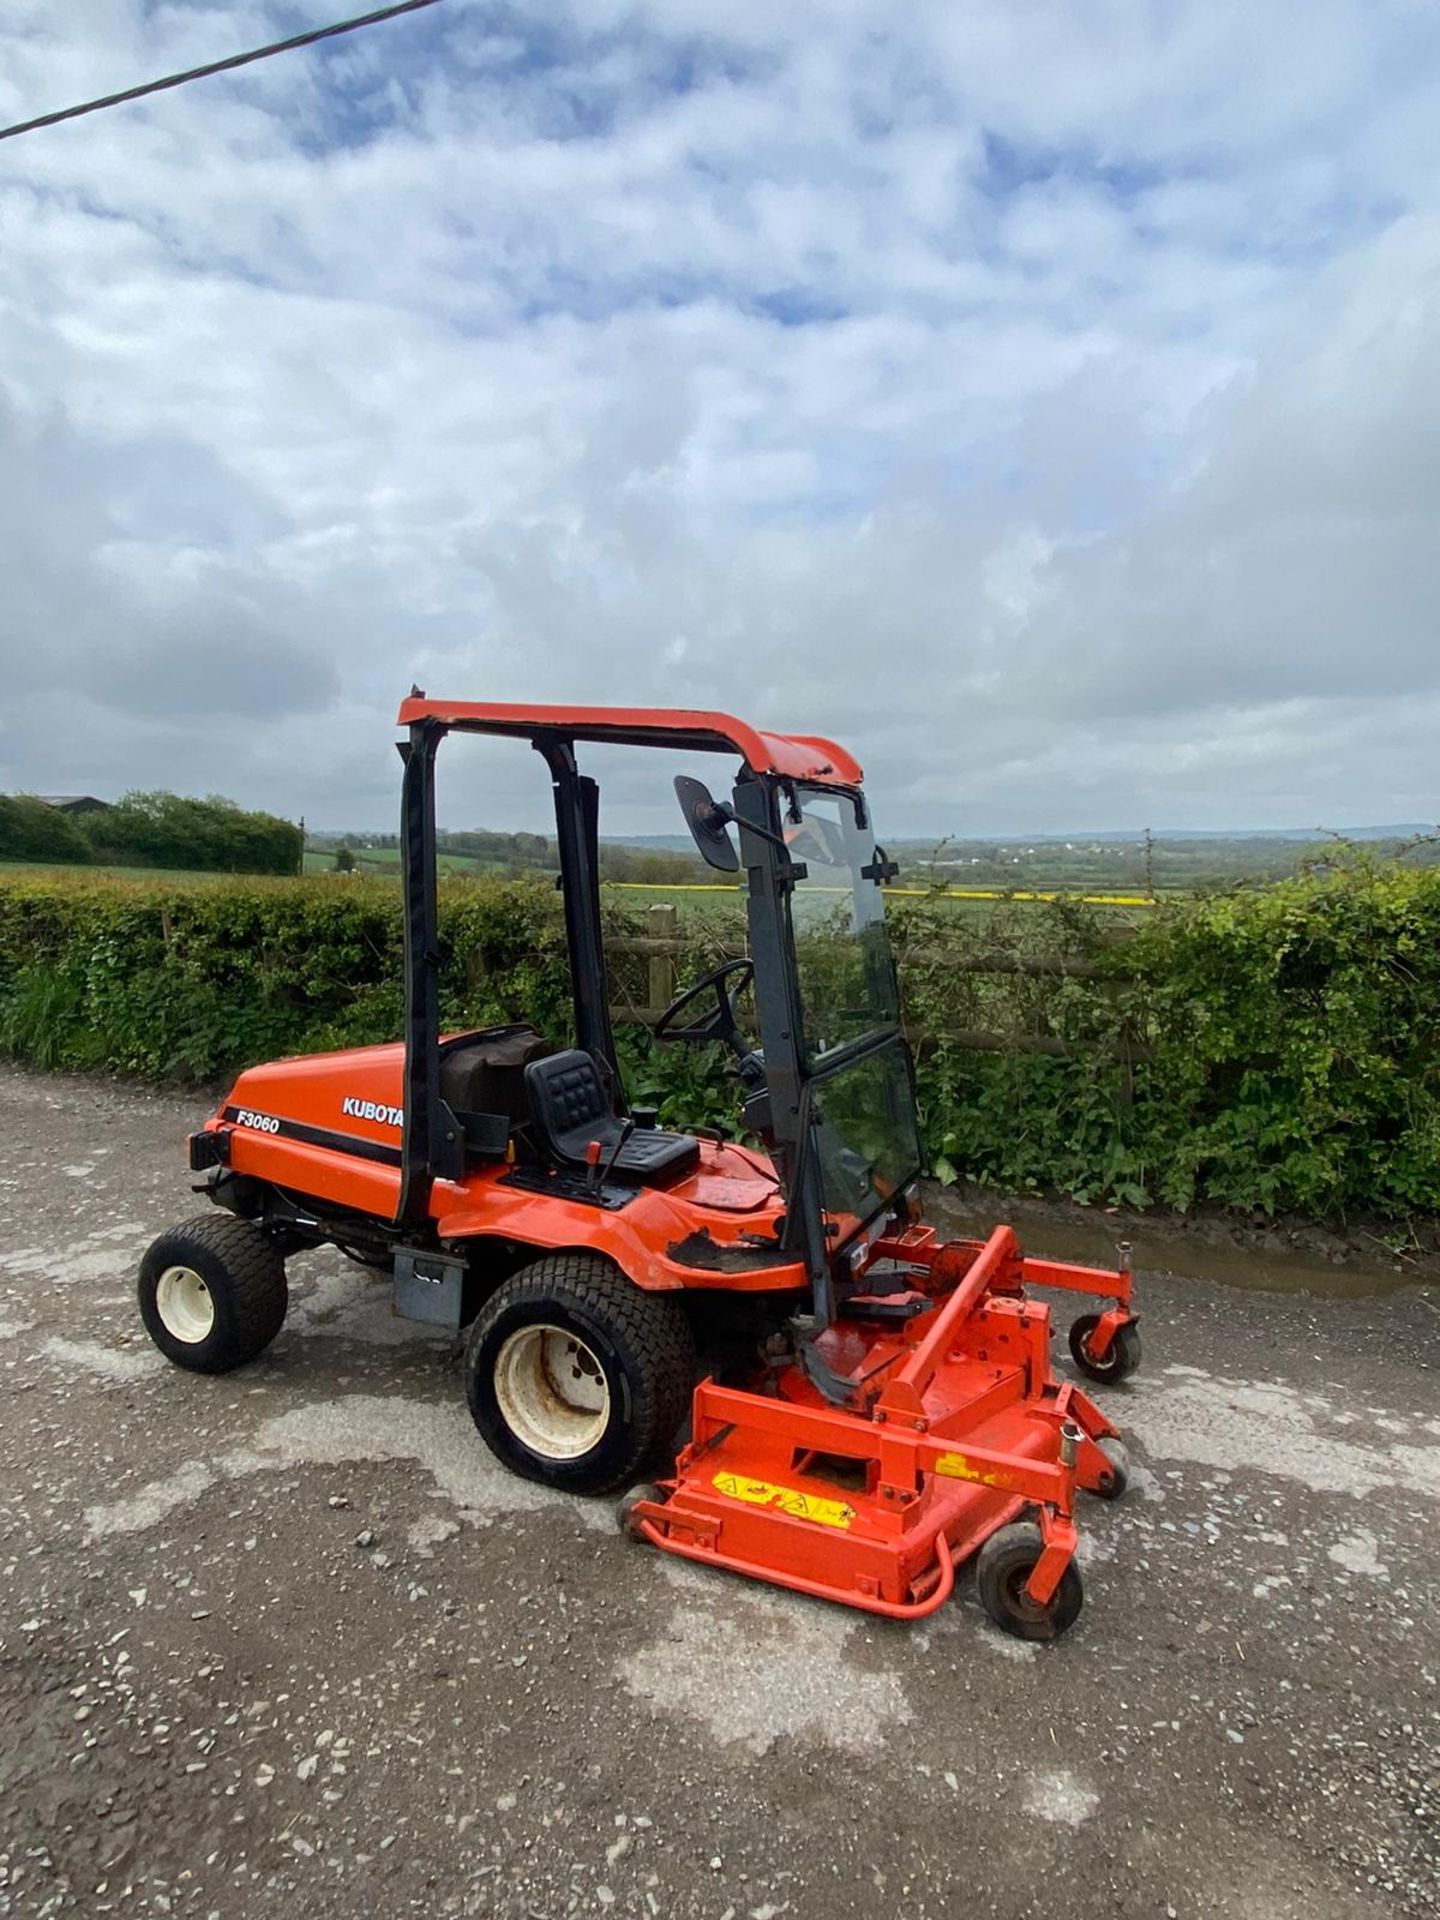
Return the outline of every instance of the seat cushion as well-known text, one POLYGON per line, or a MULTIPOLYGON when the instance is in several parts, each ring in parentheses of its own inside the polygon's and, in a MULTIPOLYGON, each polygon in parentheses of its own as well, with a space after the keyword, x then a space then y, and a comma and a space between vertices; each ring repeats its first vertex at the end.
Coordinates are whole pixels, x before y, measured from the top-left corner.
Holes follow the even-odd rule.
MULTIPOLYGON (((599 1141, 602 1166, 608 1167, 622 1134, 623 1123, 616 1114, 593 1057, 582 1050, 574 1049, 528 1063, 524 1073, 535 1133, 558 1163, 572 1168, 587 1167, 587 1148, 599 1141)), ((699 1162, 699 1142, 690 1136, 646 1130, 633 1132, 614 1160, 608 1176, 646 1184, 660 1184, 677 1176, 699 1162)))
POLYGON ((649 1130, 638 1130, 632 1133, 616 1160, 612 1176, 633 1178, 643 1184, 676 1178, 699 1162, 699 1142, 692 1136, 649 1130))

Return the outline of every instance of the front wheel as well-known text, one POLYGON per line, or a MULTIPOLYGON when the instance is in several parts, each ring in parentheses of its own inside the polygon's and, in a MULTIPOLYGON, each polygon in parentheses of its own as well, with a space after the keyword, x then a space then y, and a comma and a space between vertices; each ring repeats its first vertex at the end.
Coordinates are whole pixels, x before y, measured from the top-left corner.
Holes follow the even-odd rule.
POLYGON ((664 1496, 656 1485, 649 1483, 640 1483, 629 1490, 619 1504, 616 1515, 617 1527, 623 1538, 639 1543, 648 1543, 648 1538, 637 1515, 636 1509, 643 1504, 662 1503, 664 1496))
POLYGON ((468 1405, 478 1430, 498 1460, 524 1477, 574 1493, 601 1493, 630 1480, 646 1461, 671 1447, 687 1408, 696 1373, 693 1340, 683 1311, 674 1297, 646 1293, 602 1258, 588 1253, 544 1256, 505 1281, 480 1311, 468 1337, 465 1361, 468 1405))
POLYGON ((277 1247, 258 1227, 228 1215, 214 1214, 197 1217, 157 1237, 141 1261, 137 1290, 141 1318, 154 1345, 174 1364, 196 1372, 223 1373, 252 1361, 271 1343, 283 1324, 289 1301, 284 1261, 277 1247))

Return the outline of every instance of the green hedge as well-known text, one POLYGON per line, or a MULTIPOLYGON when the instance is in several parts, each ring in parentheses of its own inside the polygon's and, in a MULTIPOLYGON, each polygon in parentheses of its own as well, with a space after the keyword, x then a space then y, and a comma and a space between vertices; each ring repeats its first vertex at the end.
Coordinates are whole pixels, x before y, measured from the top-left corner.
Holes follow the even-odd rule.
MULTIPOLYGON (((894 913, 895 937, 917 1058, 922 1120, 937 1170, 1018 1188, 1182 1209, 1202 1200, 1244 1210, 1332 1217, 1354 1208, 1394 1217, 1440 1212, 1440 871, 1356 863, 1274 885, 1166 906, 1123 942, 1112 918, 1067 902, 965 914, 950 904, 917 903, 894 913), (978 1031, 1051 1040, 1066 1052, 978 1051, 955 1037, 978 1031), (1080 971, 1054 970, 1057 955, 1080 971)), ((394 1037, 401 1023, 399 898, 392 883, 351 879, 224 882, 203 888, 14 874, 0 878, 0 1050, 35 1064, 207 1082, 259 1058, 394 1037)), ((522 1017, 562 1034, 569 1014, 562 923, 550 882, 452 883, 441 888, 445 1021, 459 1025, 522 1017)), ((631 1087, 673 1120, 733 1115, 734 1091, 720 1061, 691 1048, 654 1049, 640 1028, 621 1030, 631 1087)), ((677 964, 682 982, 712 962, 736 925, 695 919, 694 950, 677 964)), ((611 981, 617 1003, 645 1000, 645 961, 620 958, 611 981)), ((643 932, 639 912, 608 909, 611 934, 643 932)))
POLYGON ((1397 1218, 1440 1211, 1440 872, 1353 860, 1263 888, 1198 897, 1156 909, 1129 941, 1116 944, 1113 921, 1069 903, 1004 910, 990 922, 948 927, 932 907, 899 917, 901 965, 915 1032, 924 1124, 941 1169, 1019 1189, 1061 1192, 1081 1199, 1186 1209, 1198 1201, 1267 1214, 1288 1210, 1332 1219, 1353 1208, 1397 1218), (951 1045, 943 1036, 959 1027, 1053 1036, 1072 1049, 1063 1059, 1019 1051, 987 1055, 951 1045), (967 957, 1041 961, 1059 952, 1090 966, 1098 977, 973 974, 957 964, 967 957))
POLYGON ((128 792, 116 805, 83 817, 83 830, 98 860, 117 865, 136 865, 245 874, 295 875, 300 871, 303 843, 300 826, 266 812, 245 810, 221 795, 200 799, 162 791, 128 792))
MULTIPOLYGON (((349 877, 231 881, 201 887, 124 881, 89 875, 0 876, 0 1052, 43 1067, 116 1071, 146 1078, 206 1083, 264 1058, 393 1039, 402 1025, 402 937, 398 889, 389 881, 349 877)), ((566 1032, 570 1016, 563 920, 553 880, 441 884, 439 920, 443 958, 442 1019, 455 1027, 527 1018, 554 1035, 566 1032)), ((621 1027, 621 1044, 634 1093, 659 1105, 666 1120, 703 1118, 733 1104, 719 1061, 690 1049, 654 1049, 644 1029, 621 1027)), ((621 956, 611 967, 616 1003, 645 1004, 646 962, 621 956)), ((638 912, 607 908, 608 931, 621 936, 645 931, 638 912)), ((697 929, 695 963, 714 964, 725 932, 697 929)))
MULTIPOLYGON (((45 1066, 105 1068, 152 1077, 205 1081, 259 1058, 393 1038, 401 1026, 401 931, 398 892, 384 881, 311 880, 238 881, 188 887, 65 876, 0 882, 0 1048, 45 1066)), ((529 1009, 542 1023, 559 1017, 564 1001, 563 939, 552 896, 540 885, 520 884, 447 892, 443 914, 446 945, 466 958, 448 971, 452 1017, 499 1020, 529 1009)))

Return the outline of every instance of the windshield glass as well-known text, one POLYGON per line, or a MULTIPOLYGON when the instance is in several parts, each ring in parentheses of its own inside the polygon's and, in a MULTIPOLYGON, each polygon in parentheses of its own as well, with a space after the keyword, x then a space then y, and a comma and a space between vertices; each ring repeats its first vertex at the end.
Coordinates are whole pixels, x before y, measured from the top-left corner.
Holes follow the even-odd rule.
POLYGON ((808 875, 796 884, 790 901, 807 1051, 812 1062, 875 1031, 898 1026, 899 1010, 894 971, 885 924, 883 895, 875 871, 876 851, 871 827, 858 825, 854 799, 835 790, 798 790, 800 819, 786 806, 782 812, 784 836, 791 859, 805 863, 808 875))
POLYGON ((855 799, 834 789, 798 789, 800 819, 787 804, 781 814, 788 852, 808 870, 790 897, 806 1056, 811 1074, 811 1115, 825 1214, 837 1231, 831 1243, 837 1251, 881 1212, 920 1170, 921 1158, 908 1054, 900 1030, 900 1011, 873 831, 858 821, 855 799))
POLYGON ((853 1233, 874 1218, 920 1171, 921 1159, 908 1059, 899 1038, 891 1045, 843 1064, 814 1084, 812 1092, 815 1147, 820 1165, 822 1201, 828 1219, 838 1228, 837 1244, 843 1246, 853 1233))

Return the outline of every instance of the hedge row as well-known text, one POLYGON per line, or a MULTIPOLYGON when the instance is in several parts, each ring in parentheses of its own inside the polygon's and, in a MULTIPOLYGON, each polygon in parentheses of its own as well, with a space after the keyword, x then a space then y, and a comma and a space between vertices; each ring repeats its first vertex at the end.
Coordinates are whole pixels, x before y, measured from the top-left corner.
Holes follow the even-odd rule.
POLYGON ((941 1166, 1012 1188, 1060 1192, 1085 1200, 1187 1209, 1199 1201, 1257 1213, 1295 1212, 1332 1220, 1351 1210, 1399 1218, 1440 1212, 1440 873, 1361 861, 1256 889, 1199 897, 1159 908, 1123 946, 1105 920, 1073 906, 1010 909, 993 921, 941 932, 932 909, 900 922, 902 972, 914 1021, 926 1134, 941 1166), (945 1032, 979 1027, 1058 1038, 1071 1049, 1063 1059, 1019 1051, 985 1055, 948 1043, 945 1032), (989 958, 1039 966, 1034 974, 988 975, 964 971, 963 960, 989 958), (1045 959, 1059 953, 1089 965, 1094 978, 1046 972, 1045 959))
MULTIPOLYGON (((1330 1218, 1352 1208, 1398 1217, 1440 1211, 1440 872, 1358 863, 1271 886, 1167 906, 1123 944, 1112 922, 1068 902, 971 915, 923 902, 894 915, 896 942, 917 1058, 923 1126, 936 1169, 1013 1187, 1184 1209, 1197 1201, 1330 1218), (1031 1046, 979 1052, 967 1040, 978 1030, 1025 1038, 1031 1046), (1063 1053, 1033 1051, 1036 1038, 1063 1046, 1063 1053)), ((8 876, 0 880, 0 1050, 35 1064, 207 1082, 259 1058, 394 1037, 401 1023, 399 902, 393 884, 348 880, 226 882, 202 888, 8 876)), ((457 883, 441 888, 445 1020, 458 1025, 525 1017, 560 1035, 568 1007, 562 924, 551 883, 457 883)), ((720 1062, 689 1048, 654 1050, 641 1029, 621 1029, 632 1087, 674 1120, 733 1116, 734 1093, 720 1062)), ((677 963, 682 982, 710 964, 731 928, 696 921, 693 952, 677 963)), ((644 1001, 643 962, 620 960, 612 984, 616 1001, 644 1001)), ((612 911, 611 933, 643 932, 638 913, 612 911)))
MULTIPOLYGON (((46 1068, 110 1071, 158 1080, 208 1084, 255 1060, 394 1039, 402 1028, 402 935, 398 889, 388 880, 347 878, 229 880, 203 886, 131 882, 87 875, 31 877, 0 873, 0 1053, 46 1068)), ((527 1019, 556 1036, 567 1031, 570 1005, 562 913, 553 879, 441 884, 442 1020, 456 1027, 527 1019)), ((705 1119, 734 1105, 719 1061, 687 1048, 655 1050, 643 1028, 621 1026, 620 1038, 633 1093, 659 1105, 666 1120, 705 1119)), ((645 961, 619 957, 611 966, 616 1003, 645 1004, 645 961)), ((724 933, 698 929, 693 963, 714 965, 724 933)), ((643 933, 638 913, 606 909, 610 934, 643 933)))

